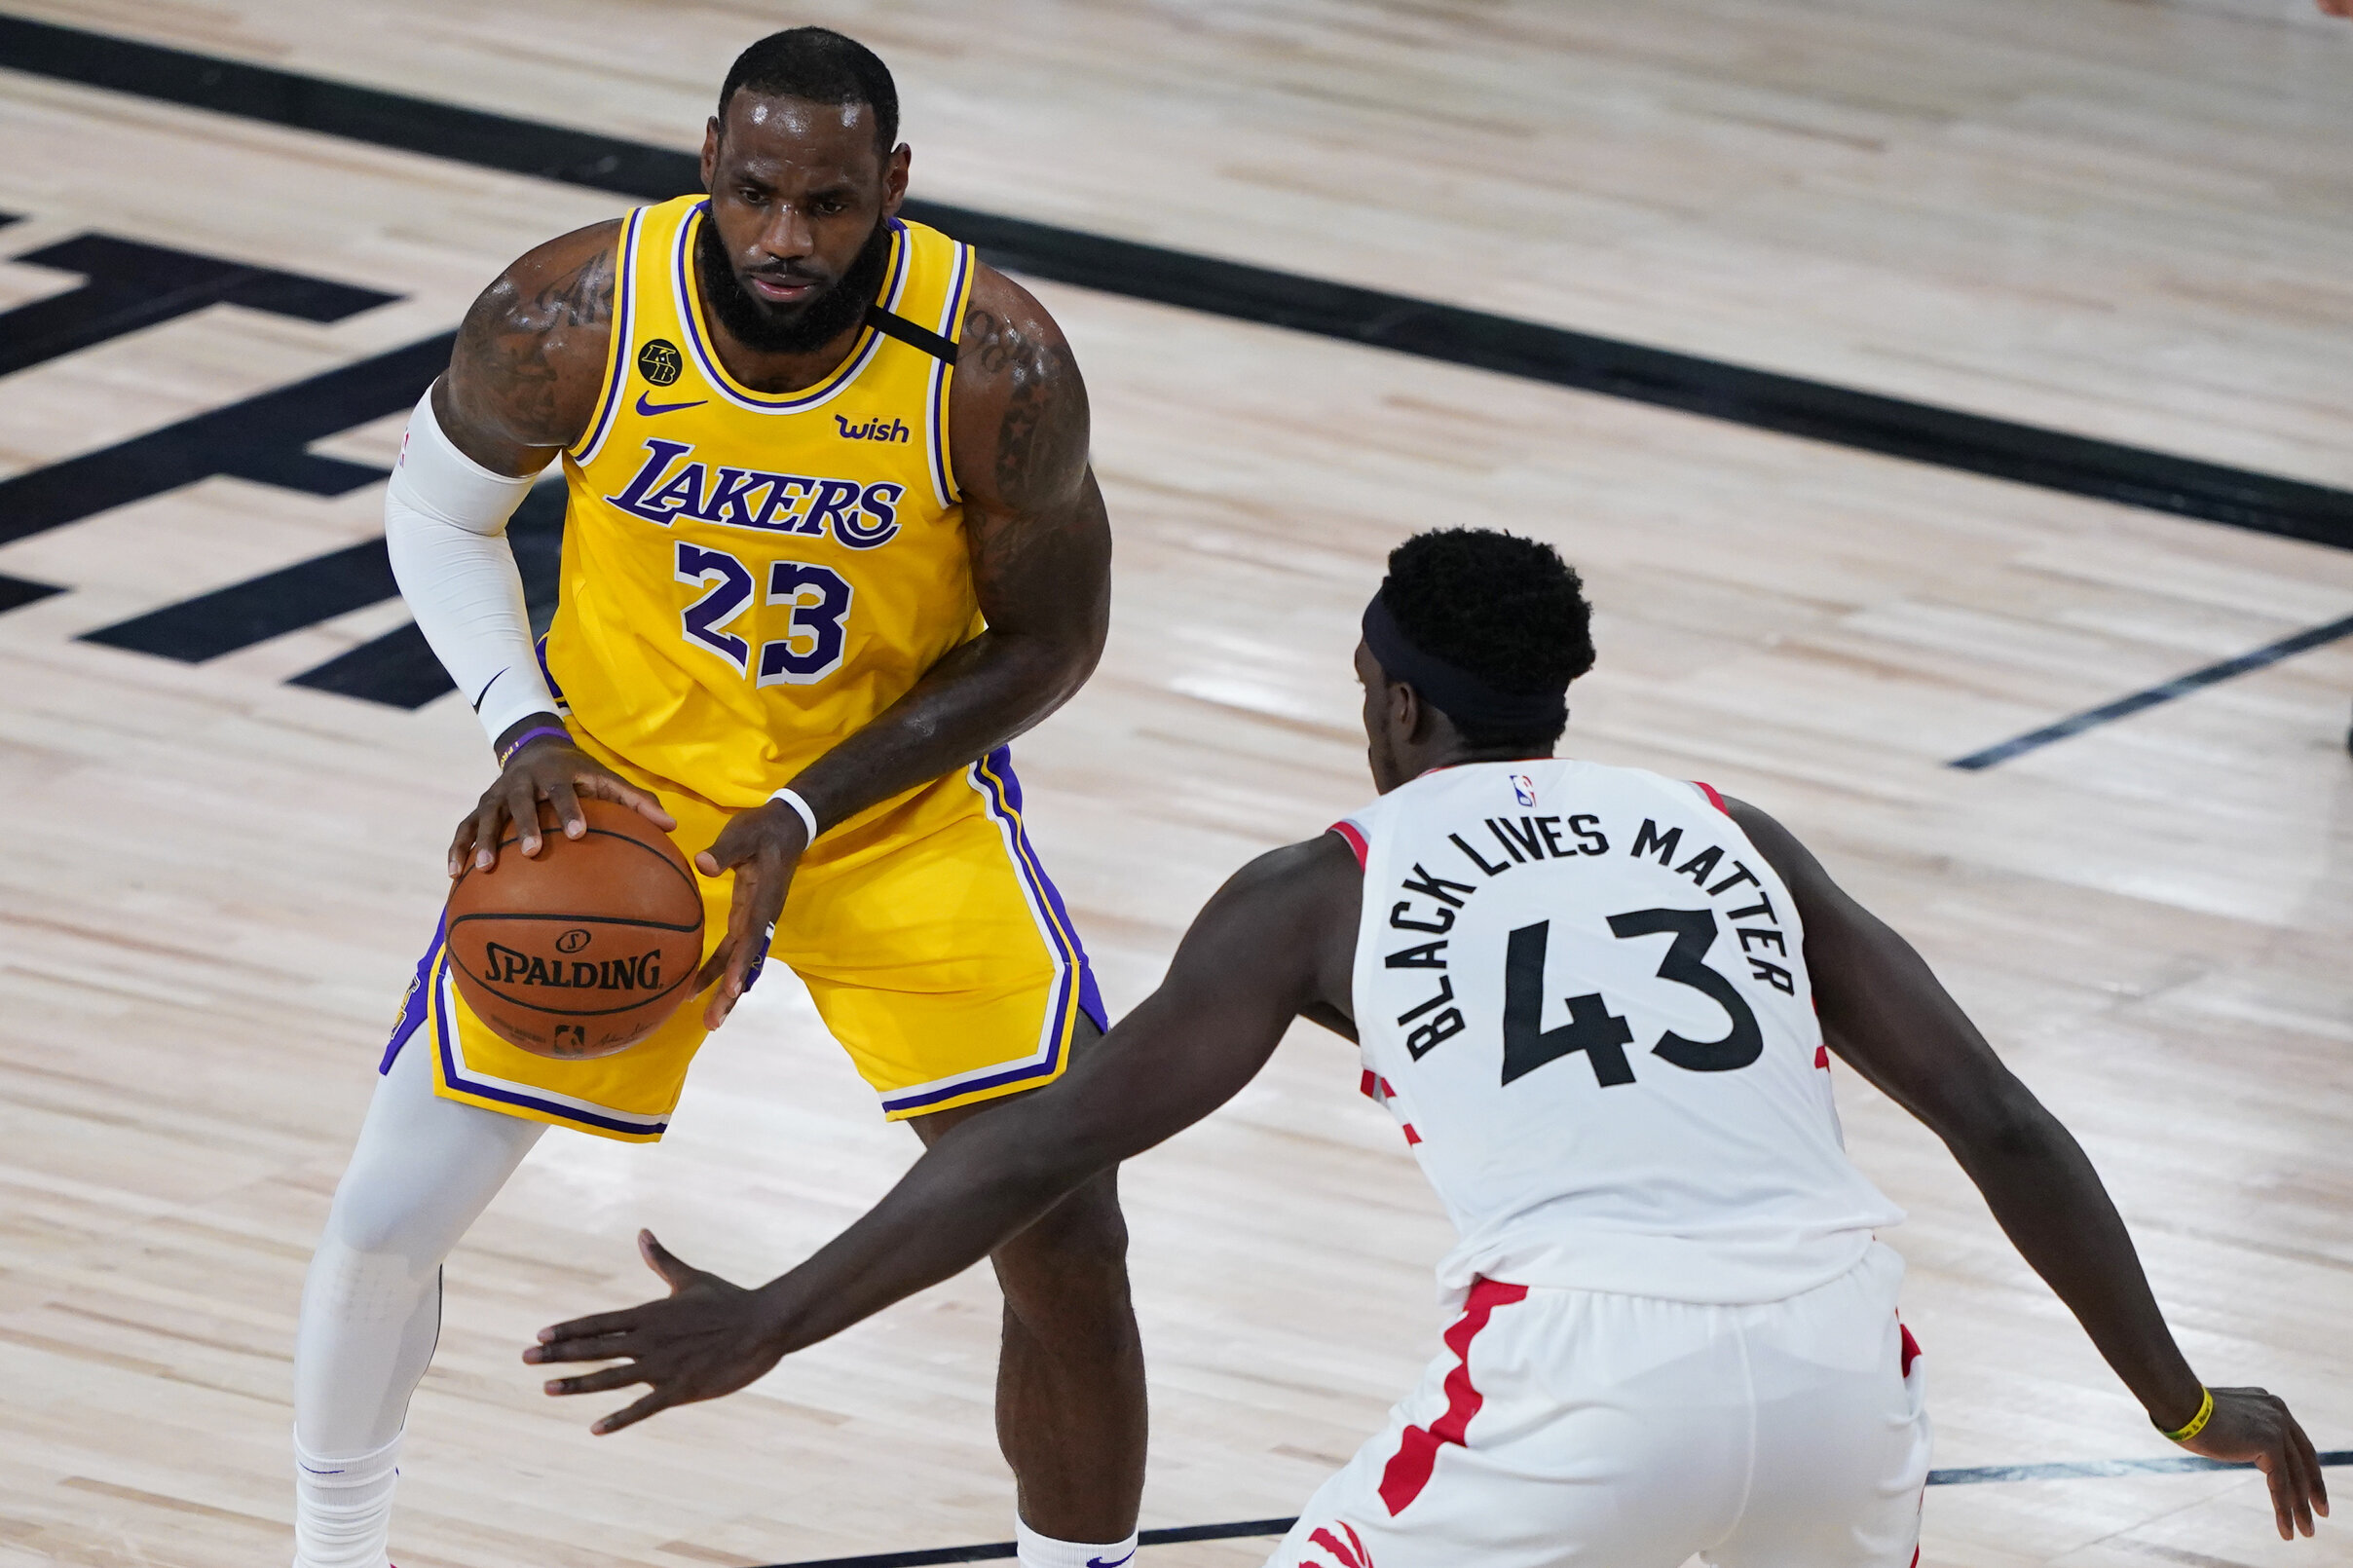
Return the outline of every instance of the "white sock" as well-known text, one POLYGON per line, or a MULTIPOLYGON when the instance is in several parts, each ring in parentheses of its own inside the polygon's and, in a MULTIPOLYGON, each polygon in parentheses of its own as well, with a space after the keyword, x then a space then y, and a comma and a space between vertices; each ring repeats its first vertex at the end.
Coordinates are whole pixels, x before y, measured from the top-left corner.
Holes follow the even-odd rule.
POLYGON ((1070 1543, 1048 1537, 1035 1531, 1016 1515, 1019 1568, 1119 1568, 1135 1555, 1139 1545, 1139 1536, 1132 1532, 1122 1541, 1104 1544, 1070 1543))
POLYGON ((328 1458, 308 1454, 296 1439, 295 1568, 388 1568, 388 1541, 401 1437, 397 1434, 389 1443, 369 1454, 354 1458, 328 1458))

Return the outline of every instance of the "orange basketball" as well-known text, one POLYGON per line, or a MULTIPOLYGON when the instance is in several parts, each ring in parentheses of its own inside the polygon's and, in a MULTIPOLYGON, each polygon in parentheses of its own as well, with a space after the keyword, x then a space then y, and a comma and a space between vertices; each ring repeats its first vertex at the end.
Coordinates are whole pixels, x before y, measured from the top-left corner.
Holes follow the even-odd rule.
POLYGON ((702 904, 695 875, 669 837, 632 809, 606 802, 583 800, 587 831, 579 840, 566 839, 549 808, 542 807, 542 846, 536 858, 523 855, 510 822, 495 868, 486 873, 469 864, 451 889, 447 907, 447 943, 458 989, 478 1017, 501 1037, 533 1054, 559 1059, 596 1058, 620 1052, 652 1032, 691 993, 702 941, 702 904))

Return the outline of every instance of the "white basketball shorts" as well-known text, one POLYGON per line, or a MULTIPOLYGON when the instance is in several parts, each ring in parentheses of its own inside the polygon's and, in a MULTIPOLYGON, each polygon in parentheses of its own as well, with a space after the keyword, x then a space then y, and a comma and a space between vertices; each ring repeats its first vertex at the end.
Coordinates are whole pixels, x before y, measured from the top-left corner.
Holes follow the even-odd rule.
POLYGON ((1695 1553, 1721 1568, 1906 1568, 1915 1562, 1930 1445, 1917 1347, 1895 1314, 1902 1260, 1876 1242, 1852 1271, 1809 1292, 1764 1305, 1711 1305, 1479 1281, 1417 1390, 1393 1410, 1387 1429, 1318 1491, 1266 1568, 1677 1568, 1695 1553))

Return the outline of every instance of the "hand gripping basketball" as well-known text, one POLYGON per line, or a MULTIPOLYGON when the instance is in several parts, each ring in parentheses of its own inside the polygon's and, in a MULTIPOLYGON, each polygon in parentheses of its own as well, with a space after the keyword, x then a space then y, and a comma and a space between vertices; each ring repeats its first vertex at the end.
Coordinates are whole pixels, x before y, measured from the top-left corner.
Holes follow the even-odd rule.
MULTIPOLYGON (((655 796, 634 786, 575 746, 551 734, 519 747, 471 811, 459 822, 448 855, 448 875, 454 878, 466 870, 469 857, 477 870, 494 869, 505 822, 511 820, 518 828, 518 846, 526 856, 538 856, 542 846, 539 802, 551 804, 566 836, 577 840, 587 829, 579 802, 582 795, 632 808, 667 833, 677 825, 655 796)), ((555 728, 553 716, 537 716, 522 723, 555 728)))
POLYGON ((579 804, 587 827, 581 837, 545 843, 537 858, 517 856, 487 872, 469 866, 452 885, 443 927, 452 980, 476 1019, 507 1042, 537 1055, 568 1060, 606 1056, 628 1048, 656 1030, 691 994, 704 937, 703 897, 693 873, 668 835, 626 806, 592 797, 579 804))
POLYGON ((705 1027, 716 1030, 750 985, 751 976, 766 953, 800 858, 808 846, 808 832, 800 815, 788 806, 775 803, 734 815, 709 848, 693 857, 703 876, 715 877, 730 870, 734 873, 728 931, 697 976, 697 989, 717 984, 706 1002, 705 1027))

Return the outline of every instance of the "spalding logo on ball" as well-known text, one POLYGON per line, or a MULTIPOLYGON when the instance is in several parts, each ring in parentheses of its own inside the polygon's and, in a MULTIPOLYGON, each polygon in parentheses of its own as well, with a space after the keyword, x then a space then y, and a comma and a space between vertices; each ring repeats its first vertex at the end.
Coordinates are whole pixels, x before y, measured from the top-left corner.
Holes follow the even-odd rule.
POLYGON ((588 832, 572 840, 545 815, 539 855, 524 857, 509 824, 495 869, 486 873, 469 865, 452 888, 447 909, 447 941, 458 989, 476 1015, 499 1036, 537 1056, 569 1059, 603 1057, 625 1049, 651 1034, 690 996, 702 947, 703 906, 694 874, 668 836, 630 808, 598 800, 581 802, 588 832))

